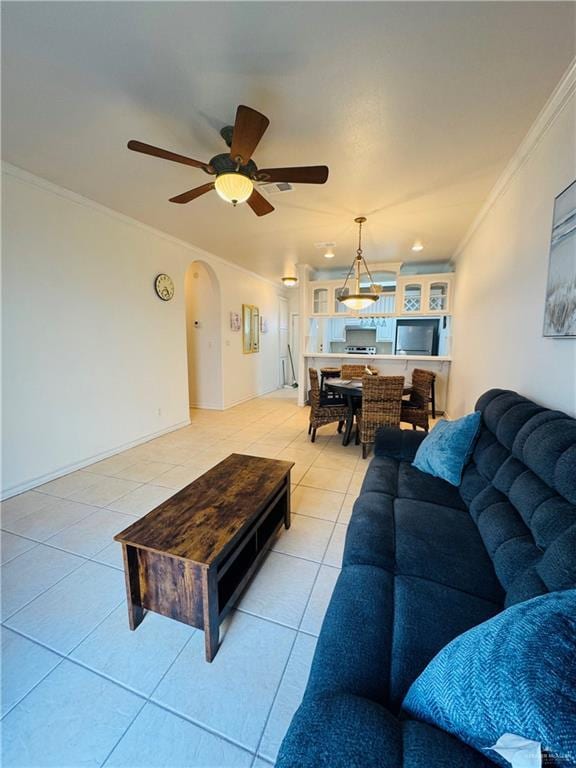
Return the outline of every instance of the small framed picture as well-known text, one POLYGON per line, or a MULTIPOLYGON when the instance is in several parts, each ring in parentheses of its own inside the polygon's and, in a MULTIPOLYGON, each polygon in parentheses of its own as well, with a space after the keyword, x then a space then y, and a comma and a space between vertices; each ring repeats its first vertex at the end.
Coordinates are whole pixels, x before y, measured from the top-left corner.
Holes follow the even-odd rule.
POLYGON ((241 320, 239 312, 230 312, 230 327, 231 331, 236 332, 240 332, 241 328, 241 320))

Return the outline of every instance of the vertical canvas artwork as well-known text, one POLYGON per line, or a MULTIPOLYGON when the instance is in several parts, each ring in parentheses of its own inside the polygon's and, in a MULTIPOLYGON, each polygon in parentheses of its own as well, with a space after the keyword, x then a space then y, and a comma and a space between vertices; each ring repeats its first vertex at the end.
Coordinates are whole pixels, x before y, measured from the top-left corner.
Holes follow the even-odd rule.
POLYGON ((556 337, 565 338, 576 337, 576 180, 555 198, 545 307, 543 336, 556 337))

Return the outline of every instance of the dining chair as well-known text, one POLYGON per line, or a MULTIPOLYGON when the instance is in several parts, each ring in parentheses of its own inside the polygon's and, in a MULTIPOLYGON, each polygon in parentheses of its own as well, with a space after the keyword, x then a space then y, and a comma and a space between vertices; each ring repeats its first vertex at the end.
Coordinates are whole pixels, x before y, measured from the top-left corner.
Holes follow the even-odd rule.
POLYGON ((341 378, 345 380, 352 379, 362 379, 366 374, 366 367, 374 374, 378 374, 379 370, 373 366, 361 364, 343 364, 341 368, 341 378))
POLYGON ((311 435, 311 442, 315 442, 317 428, 334 422, 338 422, 338 433, 342 431, 348 412, 347 406, 342 399, 338 400, 332 399, 326 399, 321 395, 318 372, 315 368, 309 368, 310 386, 309 398, 310 404, 310 416, 308 434, 311 435))
POLYGON ((421 369, 414 369, 412 375, 412 382, 409 390, 410 398, 402 403, 401 421, 411 424, 415 431, 419 426, 427 432, 429 431, 429 403, 432 402, 432 414, 435 419, 435 383, 436 373, 421 369))
POLYGON ((326 396, 327 399, 333 399, 334 397, 333 393, 329 392, 324 385, 326 380, 332 378, 341 378, 341 371, 340 367, 321 367, 320 370, 320 391, 322 397, 326 396))
POLYGON ((404 377, 398 376, 364 376, 362 380, 362 404, 356 415, 357 423, 356 442, 362 442, 362 458, 367 458, 369 448, 374 442, 376 430, 381 427, 388 426, 399 427, 402 407, 402 397, 404 386, 404 377))

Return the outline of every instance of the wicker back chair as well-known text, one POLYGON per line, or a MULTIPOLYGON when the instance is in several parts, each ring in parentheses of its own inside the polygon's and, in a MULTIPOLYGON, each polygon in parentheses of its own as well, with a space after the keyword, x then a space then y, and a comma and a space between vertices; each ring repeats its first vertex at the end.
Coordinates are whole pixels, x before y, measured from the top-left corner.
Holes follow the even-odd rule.
POLYGON ((348 414, 348 408, 340 401, 335 404, 331 404, 323 399, 321 396, 318 372, 316 369, 310 367, 309 372, 311 389, 309 394, 310 408, 310 417, 308 433, 311 437, 311 441, 315 442, 317 428, 321 426, 335 422, 338 422, 338 432, 341 432, 343 426, 348 414))
POLYGON ((436 374, 430 371, 419 369, 414 369, 412 375, 412 381, 410 389, 410 399, 402 403, 401 421, 412 424, 413 429, 420 427, 428 433, 429 427, 429 403, 432 398, 436 374))
POLYGON ((350 379, 362 379, 366 374, 366 368, 369 368, 374 374, 378 374, 378 369, 370 365, 358 364, 343 364, 341 368, 341 378, 345 380, 350 379))
POLYGON ((358 429, 357 434, 357 442, 362 442, 362 457, 366 458, 369 447, 374 441, 376 430, 383 426, 394 426, 399 427, 400 421, 404 383, 404 377, 396 376, 365 376, 363 380, 362 397, 362 408, 357 414, 358 429))

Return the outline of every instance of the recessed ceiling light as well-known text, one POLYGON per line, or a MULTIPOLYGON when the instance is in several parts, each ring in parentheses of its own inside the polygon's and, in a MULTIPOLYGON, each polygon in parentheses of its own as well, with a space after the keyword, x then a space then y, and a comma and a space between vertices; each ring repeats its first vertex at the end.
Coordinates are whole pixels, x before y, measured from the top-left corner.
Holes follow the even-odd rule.
POLYGON ((281 278, 281 279, 285 286, 291 287, 296 285, 298 281, 299 280, 295 277, 287 276, 281 278))
POLYGON ((335 258, 334 257, 335 255, 333 251, 331 250, 329 250, 324 253, 324 258, 329 259, 335 258))
POLYGON ((411 250, 415 252, 423 251, 424 247, 421 241, 418 240, 414 242, 414 243, 411 250))

